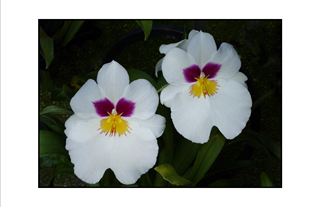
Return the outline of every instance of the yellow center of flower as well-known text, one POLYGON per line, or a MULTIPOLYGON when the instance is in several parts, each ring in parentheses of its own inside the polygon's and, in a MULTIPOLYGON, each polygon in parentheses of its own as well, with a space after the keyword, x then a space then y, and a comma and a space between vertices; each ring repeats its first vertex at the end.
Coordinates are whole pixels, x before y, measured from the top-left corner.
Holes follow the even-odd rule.
POLYGON ((207 78, 208 76, 205 77, 205 75, 202 71, 199 78, 194 78, 198 81, 195 84, 190 87, 190 94, 199 98, 200 98, 201 95, 203 95, 205 99, 208 94, 209 98, 211 96, 217 92, 218 88, 217 82, 213 80, 208 80, 207 78))
POLYGON ((121 118, 122 113, 118 115, 115 109, 113 109, 111 115, 109 112, 109 117, 100 121, 100 129, 103 131, 100 133, 105 133, 105 135, 114 136, 118 133, 119 137, 124 134, 125 136, 127 131, 128 133, 130 128, 128 125, 128 122, 122 119, 121 118))

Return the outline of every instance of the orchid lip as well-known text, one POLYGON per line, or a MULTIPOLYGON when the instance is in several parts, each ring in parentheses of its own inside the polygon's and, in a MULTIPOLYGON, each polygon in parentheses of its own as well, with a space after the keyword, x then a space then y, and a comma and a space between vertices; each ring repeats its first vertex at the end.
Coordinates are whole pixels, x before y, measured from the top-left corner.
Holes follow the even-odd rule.
POLYGON ((216 77, 216 76, 219 71, 221 67, 221 65, 216 63, 208 62, 202 69, 202 71, 198 65, 193 65, 183 70, 183 72, 185 79, 188 83, 192 83, 197 81, 196 78, 201 78, 201 73, 203 77, 207 77, 209 79, 216 77))

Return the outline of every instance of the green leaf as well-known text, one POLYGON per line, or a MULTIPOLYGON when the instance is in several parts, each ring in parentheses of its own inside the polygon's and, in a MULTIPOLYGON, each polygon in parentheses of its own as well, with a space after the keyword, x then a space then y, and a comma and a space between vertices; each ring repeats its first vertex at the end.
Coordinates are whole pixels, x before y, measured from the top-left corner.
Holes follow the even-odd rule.
POLYGON ((59 133, 63 135, 66 135, 64 133, 65 127, 63 127, 55 125, 51 125, 50 128, 54 131, 59 133))
POLYGON ((40 115, 40 121, 42 122, 51 129, 54 130, 52 127, 52 125, 55 125, 60 127, 64 127, 64 124, 59 120, 52 115, 48 114, 44 114, 46 115, 40 115))
POLYGON ((221 179, 219 180, 218 180, 208 185, 210 187, 224 187, 233 186, 233 182, 231 180, 227 179, 221 179))
POLYGON ((265 172, 262 172, 261 175, 261 187, 273 187, 272 183, 269 178, 265 172))
POLYGON ((173 165, 176 170, 178 174, 184 174, 185 172, 188 168, 197 155, 198 152, 202 146, 201 144, 194 143, 186 139, 182 139, 179 143, 174 154, 174 161, 173 165))
POLYGON ((89 187, 100 187, 100 183, 98 182, 95 184, 90 184, 86 183, 86 186, 89 187))
POLYGON ((67 109, 63 108, 60 107, 55 105, 50 105, 52 106, 48 106, 41 111, 40 114, 40 115, 49 114, 59 114, 72 115, 73 113, 73 112, 67 109))
POLYGON ((158 92, 158 93, 162 90, 167 86, 169 85, 165 79, 162 73, 163 72, 159 73, 158 74, 158 79, 156 85, 155 83, 155 87, 158 92))
POLYGON ((65 137, 60 134, 51 131, 45 130, 40 130, 40 156, 45 155, 63 155, 61 156, 69 157, 68 151, 65 148, 66 142, 65 137))
POLYGON ((46 65, 46 70, 49 67, 54 57, 54 48, 53 39, 48 36, 47 35, 44 30, 40 26, 40 53, 43 57, 45 59, 46 65))
POLYGON ((153 21, 151 20, 139 20, 135 21, 137 22, 140 27, 141 27, 144 32, 145 37, 144 41, 145 39, 146 41, 149 36, 151 32, 152 28, 153 21))
POLYGON ((251 136, 255 136, 253 137, 256 138, 257 141, 261 141, 258 143, 260 143, 265 147, 279 160, 281 160, 281 147, 275 140, 275 139, 267 135, 262 134, 254 131, 250 129, 246 128, 245 130, 244 128, 244 133, 245 133, 251 136))
POLYGON ((154 87, 156 83, 154 79, 146 73, 140 70, 134 69, 127 69, 127 71, 129 75, 130 82, 131 82, 138 79, 145 79, 149 81, 154 87))
POLYGON ((252 111, 267 99, 267 98, 275 93, 275 89, 272 89, 268 91, 256 100, 253 104, 251 108, 252 111))
POLYGON ((65 46, 68 42, 72 40, 73 37, 80 28, 82 25, 84 21, 65 21, 63 26, 61 30, 60 29, 60 33, 59 40, 60 40, 62 45, 65 46))
POLYGON ((157 172, 161 174, 164 180, 166 180, 172 184, 178 186, 191 186, 192 184, 190 181, 178 175, 175 170, 172 166, 173 165, 168 164, 164 164, 159 166, 158 166, 154 168, 157 172))
POLYGON ((112 170, 111 169, 107 169, 104 174, 100 181, 99 182, 101 187, 119 187, 120 185, 119 181, 116 178, 112 170))
POLYGON ((171 118, 171 116, 170 109, 161 104, 160 103, 157 110, 157 114, 160 114, 165 117, 166 121, 166 126, 162 136, 161 136, 165 144, 165 146, 167 157, 167 163, 173 164, 174 144, 173 129, 174 127, 171 118))
POLYGON ((62 88, 57 88, 56 86, 53 90, 52 95, 52 100, 55 101, 70 101, 71 99, 74 95, 76 91, 72 89, 68 86, 65 84, 63 84, 62 88))
POLYGON ((40 159, 40 167, 43 168, 48 168, 52 167, 53 160, 52 159, 50 156, 41 156, 40 159))
POLYGON ((43 91, 51 91, 53 87, 53 82, 50 76, 50 72, 49 71, 41 70, 40 71, 40 89, 43 91))
POLYGON ((215 160, 217 158, 223 147, 226 139, 225 138, 218 130, 216 127, 213 127, 210 137, 209 141, 202 146, 195 161, 195 163, 192 169, 191 174, 189 178, 194 184, 196 184, 202 179, 205 174, 209 169, 215 160))

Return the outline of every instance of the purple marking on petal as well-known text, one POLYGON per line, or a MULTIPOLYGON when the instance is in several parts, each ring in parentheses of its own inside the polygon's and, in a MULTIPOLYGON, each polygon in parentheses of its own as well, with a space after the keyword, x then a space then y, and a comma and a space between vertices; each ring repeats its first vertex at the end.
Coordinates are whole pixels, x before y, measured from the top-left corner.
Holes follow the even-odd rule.
POLYGON ((102 99, 98 101, 93 102, 95 109, 98 115, 101 117, 109 116, 108 112, 109 113, 112 114, 112 109, 114 109, 114 105, 109 99, 105 98, 103 99, 102 99))
POLYGON ((121 98, 118 102, 116 106, 116 110, 118 114, 119 114, 123 113, 122 114, 121 116, 125 117, 129 117, 133 114, 135 106, 135 103, 131 101, 124 99, 126 98, 121 98))
POLYGON ((200 67, 197 65, 193 65, 183 70, 183 73, 186 81, 190 83, 193 82, 194 82, 198 81, 194 78, 199 78, 201 71, 200 67))
POLYGON ((214 78, 219 70, 220 70, 221 66, 222 65, 218 64, 215 63, 210 62, 208 63, 203 67, 202 72, 206 75, 204 76, 208 76, 208 78, 214 78))

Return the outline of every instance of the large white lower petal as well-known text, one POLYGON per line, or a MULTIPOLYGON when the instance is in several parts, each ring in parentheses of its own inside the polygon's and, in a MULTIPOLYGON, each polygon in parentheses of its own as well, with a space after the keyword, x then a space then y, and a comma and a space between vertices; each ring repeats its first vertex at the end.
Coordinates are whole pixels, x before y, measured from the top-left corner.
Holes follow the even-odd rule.
POLYGON ((111 168, 120 182, 124 184, 134 184, 140 176, 148 171, 155 164, 158 152, 157 140, 151 130, 141 127, 136 123, 129 123, 131 130, 127 135, 117 136, 106 136, 102 134, 99 134, 89 141, 81 143, 72 139, 67 139, 66 149, 69 150, 69 154, 71 158, 71 162, 75 165, 74 170, 75 174, 82 180, 88 183, 97 183, 102 177, 106 169, 111 168))
POLYGON ((200 98, 194 97, 189 94, 188 90, 183 90, 182 92, 177 94, 173 100, 171 106, 171 116, 175 127, 179 133, 189 140, 196 143, 206 143, 209 139, 210 133, 213 126, 212 119, 212 113, 210 113, 211 108, 210 101, 202 96, 200 98))
POLYGON ((100 86, 96 84, 96 82, 90 79, 78 90, 78 91, 70 101, 70 105, 75 114, 82 118, 97 117, 99 117, 94 106, 93 102, 100 100, 104 98, 105 98, 105 94, 100 86))
POLYGON ((222 134, 228 139, 232 139, 239 135, 245 126, 250 116, 252 103, 251 97, 248 91, 243 85, 236 81, 227 81, 219 78, 218 83, 220 87, 217 92, 210 100, 212 106, 213 120, 213 124, 217 126, 222 134))
POLYGON ((107 97, 115 104, 120 98, 125 88, 129 83, 129 77, 127 72, 118 62, 114 61, 111 62, 102 66, 98 73, 97 79, 97 83, 102 87, 105 92, 107 97))
POLYGON ((216 44, 213 37, 209 33, 205 33, 200 31, 201 32, 196 33, 194 32, 190 35, 191 37, 189 44, 187 48, 188 53, 189 53, 193 56, 197 63, 200 67, 201 69, 208 62, 211 56, 217 49, 216 44))
POLYGON ((176 85, 187 83, 183 73, 183 70, 193 65, 197 65, 193 57, 188 53, 181 49, 177 48, 172 48, 166 55, 163 60, 162 65, 162 70, 164 77, 169 84, 176 85))
POLYGON ((140 124, 141 127, 146 128, 152 131, 156 138, 160 137, 164 131, 165 127, 165 125, 166 121, 164 117, 157 114, 156 114, 149 119, 145 120, 130 118, 123 118, 123 119, 128 121, 129 122, 134 122, 140 124))
POLYGON ((160 102, 166 106, 170 108, 171 106, 172 101, 174 97, 175 97, 177 93, 181 92, 184 88, 189 88, 190 86, 190 84, 182 84, 180 85, 169 85, 162 90, 160 96, 160 102))
POLYGON ((144 120, 151 118, 155 113, 156 110, 159 103, 159 98, 156 90, 151 84, 151 83, 144 79, 139 79, 135 81, 134 81, 128 85, 125 89, 123 93, 123 97, 127 100, 131 101, 135 104, 133 112, 134 113, 130 116, 133 118, 138 118, 144 120))
POLYGON ((236 74, 239 70, 241 66, 241 62, 238 54, 234 48, 233 47, 233 46, 227 43, 222 43, 219 48, 217 52, 214 53, 211 57, 209 61, 210 62, 221 64, 221 67, 217 74, 215 78, 228 78, 236 74))

